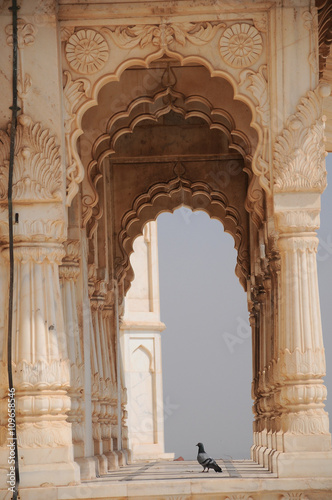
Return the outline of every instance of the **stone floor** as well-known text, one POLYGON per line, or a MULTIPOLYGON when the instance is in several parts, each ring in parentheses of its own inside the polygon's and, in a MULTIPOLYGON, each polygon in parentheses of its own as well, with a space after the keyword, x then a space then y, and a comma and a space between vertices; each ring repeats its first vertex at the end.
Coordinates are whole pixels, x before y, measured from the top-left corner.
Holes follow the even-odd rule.
MULTIPOLYGON (((223 468, 223 473, 216 473, 212 470, 208 473, 201 473, 202 467, 196 462, 189 461, 173 462, 140 462, 112 471, 93 481, 85 481, 79 485, 62 487, 28 488, 20 490, 20 500, 66 500, 81 499, 90 500, 94 499, 103 500, 274 500, 319 500, 332 499, 332 479, 311 478, 307 479, 279 479, 273 474, 250 460, 218 460, 219 465, 223 468)), ((1 491, 0 500, 11 500, 11 495, 7 492, 1 491)))
POLYGON ((106 480, 112 479, 123 482, 136 481, 159 480, 164 480, 195 479, 200 480, 204 479, 208 480, 226 478, 271 478, 277 475, 271 473, 254 462, 250 460, 216 460, 222 469, 223 473, 217 473, 211 469, 209 472, 202 473, 202 468, 197 462, 189 461, 156 462, 142 463, 136 463, 108 473, 108 474, 99 479, 106 480))

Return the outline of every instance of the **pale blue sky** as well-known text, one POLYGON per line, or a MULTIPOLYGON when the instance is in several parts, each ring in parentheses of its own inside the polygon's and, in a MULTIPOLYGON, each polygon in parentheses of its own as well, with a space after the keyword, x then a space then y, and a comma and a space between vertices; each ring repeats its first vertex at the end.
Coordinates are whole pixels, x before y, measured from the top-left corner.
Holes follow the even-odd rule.
MULTIPOLYGON (((203 212, 192 212, 184 207, 173 214, 165 213, 158 217, 159 257, 161 304, 161 318, 168 328, 162 334, 163 370, 165 416, 165 440, 166 450, 186 459, 195 459, 197 452, 196 443, 201 440, 206 446, 207 451, 215 458, 248 458, 252 441, 252 402, 251 398, 252 360, 246 296, 234 272, 236 257, 233 238, 224 232, 221 223, 211 219, 203 212)), ((332 415, 332 300, 330 291, 332 280, 332 153, 327 162, 330 184, 322 196, 321 226, 319 233, 321 241, 318 254, 318 268, 324 340, 327 362, 326 384, 330 395, 326 408, 332 415)))

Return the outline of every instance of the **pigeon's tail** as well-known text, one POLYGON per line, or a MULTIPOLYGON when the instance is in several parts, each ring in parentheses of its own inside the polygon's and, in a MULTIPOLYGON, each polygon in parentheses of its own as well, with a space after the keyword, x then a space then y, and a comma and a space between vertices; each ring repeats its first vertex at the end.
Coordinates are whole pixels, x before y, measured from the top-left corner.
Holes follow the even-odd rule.
POLYGON ((222 472, 222 470, 218 464, 215 464, 213 468, 214 468, 215 472, 222 472))

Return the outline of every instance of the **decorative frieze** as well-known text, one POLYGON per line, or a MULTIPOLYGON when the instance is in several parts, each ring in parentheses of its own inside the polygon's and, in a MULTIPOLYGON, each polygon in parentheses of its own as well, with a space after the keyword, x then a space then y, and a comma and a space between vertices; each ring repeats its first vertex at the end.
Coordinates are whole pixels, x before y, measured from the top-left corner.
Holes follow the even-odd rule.
POLYGON ((280 359, 280 369, 284 380, 297 378, 301 380, 320 377, 325 375, 326 370, 324 349, 320 348, 314 349, 306 349, 303 353, 299 347, 297 347, 291 352, 288 348, 279 353, 280 359))
POLYGON ((177 43, 184 46, 187 41, 195 45, 205 45, 213 39, 219 29, 226 26, 224 23, 216 22, 199 22, 167 23, 165 22, 157 25, 118 26, 114 28, 103 28, 103 33, 108 34, 117 46, 117 47, 128 50, 138 46, 142 48, 150 44, 157 47, 167 47, 173 43, 177 43))
POLYGON ((304 493, 298 492, 291 492, 287 493, 282 493, 280 497, 280 500, 309 500, 309 499, 304 493))
MULTIPOLYGON (((60 264, 65 253, 63 245, 59 244, 57 245, 53 243, 48 246, 39 245, 34 242, 30 244, 28 243, 16 243, 14 250, 14 254, 15 260, 23 265, 29 262, 36 264, 55 264, 59 265, 60 264)), ((9 260, 9 252, 7 247, 4 247, 2 253, 5 258, 9 260)))
POLYGON ((284 210, 276 213, 277 226, 279 230, 286 233, 290 232, 294 233, 304 231, 314 231, 318 229, 320 224, 320 208, 302 209, 294 208, 289 210, 284 210))
POLYGON ((71 447, 72 443, 72 437, 71 424, 64 421, 53 421, 48 422, 46 421, 17 423, 18 445, 23 448, 42 448, 71 447))
MULTIPOLYGON (((19 211, 19 218, 18 222, 14 224, 13 230, 15 242, 25 241, 26 242, 39 242, 44 241, 49 242, 62 241, 65 239, 67 231, 65 221, 61 219, 56 220, 34 219, 29 219, 27 216, 23 217, 19 211)), ((6 209, 5 205, 0 206, 0 241, 8 241, 8 223, 6 209)), ((60 259, 63 252, 61 252, 60 259)))
POLYGON ((288 493, 282 493, 280 497, 280 500, 310 500, 308 496, 303 493, 298 492, 294 491, 293 493, 292 491, 288 493))
POLYGON ((253 498, 251 495, 244 493, 233 493, 235 494, 231 494, 226 497, 225 500, 253 500, 253 498))
MULTIPOLYGON (((22 390, 28 389, 36 391, 39 390, 45 390, 68 389, 69 387, 70 373, 69 360, 53 360, 49 362, 41 360, 34 362, 28 362, 24 359, 15 364, 14 373, 15 382, 17 389, 22 390)), ((52 324, 50 327, 52 331, 52 324)))

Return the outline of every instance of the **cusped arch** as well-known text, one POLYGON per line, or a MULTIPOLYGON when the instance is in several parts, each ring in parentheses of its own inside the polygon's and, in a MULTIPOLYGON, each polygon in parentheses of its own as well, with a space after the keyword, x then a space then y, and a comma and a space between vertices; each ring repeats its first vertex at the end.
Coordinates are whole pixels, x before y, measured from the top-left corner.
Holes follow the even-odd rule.
POLYGON ((146 223, 156 219, 161 212, 173 212, 182 206, 187 206, 194 211, 201 210, 207 213, 210 218, 219 220, 223 225, 225 232, 231 234, 234 240, 234 247, 237 251, 237 260, 235 272, 242 286, 246 290, 250 264, 249 260, 248 235, 240 213, 235 207, 230 205, 226 195, 218 191, 214 191, 209 184, 200 181, 192 182, 184 177, 184 168, 179 161, 174 170, 176 176, 168 182, 154 184, 147 191, 136 198, 131 208, 122 218, 118 241, 122 257, 116 259, 116 276, 119 281, 124 280, 125 293, 129 288, 131 282, 134 278, 134 273, 130 261, 130 256, 133 252, 134 239, 143 234, 143 228, 146 223))
POLYGON ((91 237, 101 216, 101 207, 98 206, 99 198, 97 186, 102 177, 102 166, 105 159, 115 153, 116 142, 125 134, 132 134, 136 126, 147 120, 155 122, 162 116, 172 111, 181 115, 186 119, 192 117, 198 117, 205 121, 211 130, 216 129, 224 133, 229 143, 229 148, 239 153, 250 163, 252 158, 250 141, 241 130, 236 129, 232 116, 225 109, 214 108, 211 102, 202 96, 192 95, 186 96, 170 87, 166 87, 163 91, 159 91, 153 97, 138 97, 129 104, 126 109, 110 117, 107 124, 105 133, 100 135, 95 141, 92 147, 92 158, 87 167, 87 179, 90 191, 82 197, 83 211, 83 224, 87 225, 92 217, 89 230, 89 237, 91 237), (170 102, 163 102, 166 97, 170 102), (148 104, 149 109, 145 110, 148 104))
MULTIPOLYGON (((171 50, 166 46, 159 50, 149 53, 144 57, 130 57, 118 65, 113 72, 109 72, 105 74, 91 75, 89 79, 85 78, 72 79, 70 72, 66 70, 67 80, 63 90, 66 104, 68 126, 70 130, 67 135, 68 160, 67 177, 67 205, 69 206, 78 190, 78 185, 82 182, 84 175, 84 168, 80 159, 77 147, 78 138, 83 134, 82 123, 83 116, 88 109, 98 104, 98 94, 105 85, 113 81, 119 81, 122 74, 126 69, 136 66, 147 68, 154 62, 166 55, 180 62, 181 66, 196 64, 203 66, 209 71, 211 77, 220 77, 231 84, 234 94, 234 100, 238 100, 246 104, 251 111, 252 119, 250 124, 257 133, 258 137, 258 143, 252 159, 251 166, 253 173, 258 177, 260 186, 270 195, 270 190, 268 174, 269 168, 265 150, 266 132, 265 121, 267 116, 263 117, 260 105, 260 96, 263 94, 267 95, 267 82, 261 70, 257 79, 258 73, 252 72, 252 83, 250 87, 240 78, 238 82, 234 75, 229 71, 214 67, 208 59, 199 55, 186 56, 175 50, 171 50)), ((264 110, 265 115, 269 112, 264 110)))

